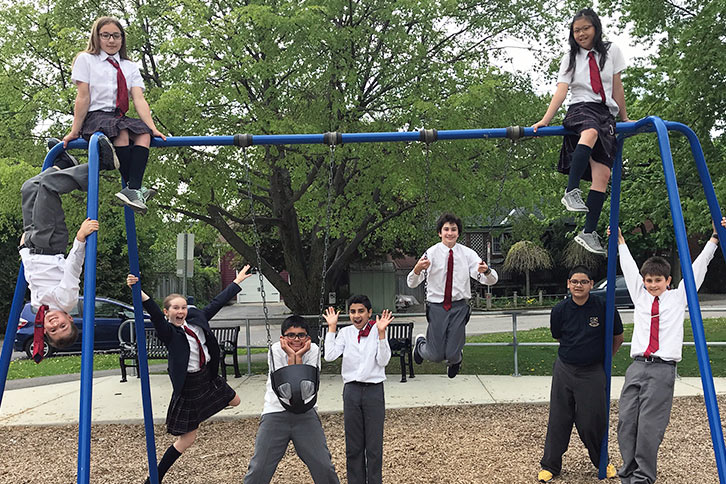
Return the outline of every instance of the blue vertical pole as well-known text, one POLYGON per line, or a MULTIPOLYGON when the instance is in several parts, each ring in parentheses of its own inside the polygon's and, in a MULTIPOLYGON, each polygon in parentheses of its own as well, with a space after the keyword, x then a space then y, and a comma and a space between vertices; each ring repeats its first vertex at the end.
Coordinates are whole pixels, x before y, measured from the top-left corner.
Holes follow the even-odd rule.
MULTIPOLYGON (((94 232, 86 238, 84 293, 82 340, 81 377, 79 420, 78 453, 77 484, 88 484, 90 479, 90 445, 93 365, 94 331, 96 284, 97 233, 94 232)), ((98 220, 99 192, 99 165, 98 140, 100 133, 93 133, 89 143, 89 163, 87 207, 87 217, 93 220, 98 220)))
MULTIPOLYGON (((723 434, 719 412, 703 327, 702 317, 691 262, 690 254, 672 157, 666 125, 660 118, 650 117, 656 129, 665 177, 677 245, 683 278, 682 284, 686 285, 686 293, 696 350, 701 376, 707 412, 720 483, 726 483, 726 450, 724 446, 723 434)), ((696 162, 706 164, 700 152, 700 159, 696 162)))
MULTIPOLYGON (((142 400, 150 480, 151 484, 159 484, 153 421, 153 412, 152 408, 147 355, 143 310, 141 296, 141 281, 132 287, 132 296, 133 300, 139 375, 141 382, 142 400)), ((130 273, 140 278, 140 271, 134 212, 129 207, 125 207, 125 216, 127 239, 130 273)))
MULTIPOLYGON (((24 305, 24 298, 27 287, 27 283, 24 277, 24 268, 21 262, 16 283, 16 286, 12 302, 1 353, 0 354, 0 405, 2 401, 15 339, 17 332, 20 314, 24 305)), ((42 170, 50 167, 62 148, 62 144, 59 148, 46 154, 42 170)))
POLYGON ((19 321, 20 314, 24 305, 24 297, 27 286, 27 283, 24 277, 24 269, 21 263, 17 280, 12 304, 7 324, 5 336, 3 343, 2 352, 0 355, 0 403, 1 405, 6 382, 15 339, 19 321))
POLYGON ((598 477, 602 479, 606 479, 606 469, 609 462, 609 454, 608 450, 610 402, 611 386, 613 334, 615 307, 615 291, 617 247, 621 185, 622 161, 622 154, 624 139, 624 135, 619 135, 616 156, 613 167, 611 187, 610 205, 610 234, 608 241, 607 279, 606 300, 605 343, 605 356, 603 364, 606 377, 606 406, 607 410, 605 431, 601 442, 601 446, 598 477))

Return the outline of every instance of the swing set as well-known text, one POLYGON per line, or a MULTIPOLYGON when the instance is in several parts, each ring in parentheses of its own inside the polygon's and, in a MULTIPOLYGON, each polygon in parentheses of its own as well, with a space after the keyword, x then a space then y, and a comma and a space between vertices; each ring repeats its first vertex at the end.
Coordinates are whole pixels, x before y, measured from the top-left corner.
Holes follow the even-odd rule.
MULTIPOLYGON (((711 436, 720 484, 726 484, 726 450, 702 320, 670 146, 669 131, 680 132, 688 139, 712 218, 720 241, 726 241, 726 230, 720 224, 722 215, 700 143, 694 132, 686 125, 650 116, 637 122, 617 123, 617 156, 613 167, 611 189, 610 236, 608 246, 608 271, 605 358, 608 406, 610 394, 617 244, 621 184, 623 144, 626 138, 640 133, 655 132, 660 152, 683 278, 685 286, 711 436)), ((247 155, 247 147, 262 145, 323 144, 330 146, 330 158, 326 215, 325 250, 319 314, 323 309, 333 179, 335 146, 346 143, 389 142, 425 142, 427 164, 430 144, 438 140, 508 138, 514 141, 524 137, 535 137, 532 128, 510 127, 508 128, 406 132, 300 134, 282 135, 245 135, 201 137, 169 137, 166 141, 156 138, 152 140, 152 147, 211 146, 236 146, 242 148, 247 169, 248 192, 258 267, 261 267, 260 238, 257 231, 247 155)), ((90 477, 90 444, 94 333, 93 326, 95 311, 97 233, 93 233, 87 239, 85 261, 82 351, 77 473, 77 484, 88 484, 90 477)), ((317 366, 295 365, 272 370, 273 387, 284 408, 294 412, 304 411, 315 404, 319 387, 321 349, 317 366)), ((137 346, 150 482, 158 484, 157 464, 147 358, 145 344, 137 346)), ((27 285, 21 263, 0 358, 0 401, 1 405, 20 314, 27 285)), ((98 141, 99 133, 94 133, 89 142, 74 139, 67 148, 89 150, 89 179, 87 203, 87 217, 98 219, 98 192, 99 184, 98 141)), ((130 272, 139 276, 139 264, 134 212, 126 206, 125 215, 130 272)), ((140 284, 132 287, 137 342, 145 341, 140 284)), ((608 457, 608 434, 604 433, 598 477, 604 480, 608 457)), ((258 270, 269 349, 271 345, 270 328, 261 271, 258 270)), ((571 134, 562 127, 545 127, 538 129, 537 137, 571 134)), ((64 147, 59 144, 52 148, 45 158, 43 169, 48 169, 64 147)), ((722 253, 726 259, 726 247, 721 243, 722 253)))

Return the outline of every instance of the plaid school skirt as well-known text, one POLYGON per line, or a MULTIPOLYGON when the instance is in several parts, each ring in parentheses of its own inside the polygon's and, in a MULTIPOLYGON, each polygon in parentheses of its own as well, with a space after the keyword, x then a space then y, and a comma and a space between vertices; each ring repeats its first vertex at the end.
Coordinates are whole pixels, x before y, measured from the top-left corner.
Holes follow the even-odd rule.
POLYGON ((142 120, 135 118, 131 118, 124 115, 118 117, 115 112, 97 111, 93 111, 88 113, 81 128, 81 137, 87 140, 97 131, 103 132, 108 138, 113 139, 119 135, 120 131, 125 129, 134 134, 138 135, 147 133, 151 135, 152 131, 142 120))
MULTIPOLYGON (((606 105, 602 103, 583 103, 574 104, 570 106, 563 122, 563 127, 578 134, 564 136, 557 168, 560 173, 569 174, 572 155, 579 141, 579 134, 586 129, 595 128, 598 132, 598 139, 591 153, 591 158, 595 161, 605 165, 612 169, 617 149, 617 143, 615 133, 615 120, 606 105)), ((593 180, 589 163, 581 179, 589 181, 593 180)))
POLYGON ((193 373, 187 373, 184 386, 180 395, 173 395, 170 403, 166 418, 167 432, 176 436, 182 435, 198 428, 199 424, 226 407, 236 393, 219 374, 210 379, 209 375, 210 367, 206 366, 201 371, 193 373))

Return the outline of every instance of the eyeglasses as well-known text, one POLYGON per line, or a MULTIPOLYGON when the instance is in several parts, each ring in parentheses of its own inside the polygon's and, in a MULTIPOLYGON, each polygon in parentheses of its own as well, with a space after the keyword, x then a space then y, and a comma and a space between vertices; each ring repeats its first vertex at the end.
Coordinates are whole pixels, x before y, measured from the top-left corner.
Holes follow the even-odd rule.
POLYGON ((305 333, 288 333, 283 336, 288 340, 292 341, 296 339, 303 340, 307 338, 309 334, 305 333))
POLYGON ((115 41, 121 39, 122 35, 122 34, 118 32, 113 33, 103 32, 98 34, 101 39, 108 40, 112 37, 115 41))
POLYGON ((589 25, 578 28, 574 28, 573 30, 574 34, 579 34, 583 32, 585 32, 594 27, 592 26, 594 25, 589 25))
POLYGON ((570 282, 570 284, 574 286, 584 286, 590 283, 592 281, 588 280, 576 280, 572 279, 568 281, 570 282))

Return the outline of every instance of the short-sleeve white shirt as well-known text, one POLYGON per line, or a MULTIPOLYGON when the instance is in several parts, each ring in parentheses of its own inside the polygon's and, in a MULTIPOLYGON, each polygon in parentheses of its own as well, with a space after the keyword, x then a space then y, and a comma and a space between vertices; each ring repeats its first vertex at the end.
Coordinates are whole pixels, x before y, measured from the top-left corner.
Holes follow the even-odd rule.
POLYGON ((94 55, 86 52, 80 53, 73 64, 71 79, 74 83, 83 82, 89 84, 90 98, 89 112, 94 111, 102 111, 113 112, 116 107, 117 85, 117 70, 106 58, 111 57, 116 60, 119 64, 124 75, 129 93, 132 87, 140 87, 144 89, 143 79, 137 65, 132 61, 120 58, 117 52, 112 57, 102 50, 98 54, 94 55))
MULTIPOLYGON (((569 64, 569 52, 562 57, 558 74, 558 83, 564 83, 569 84, 570 104, 585 102, 593 102, 598 103, 602 102, 600 94, 594 92, 591 85, 588 55, 590 51, 580 48, 576 56, 574 69, 567 72, 569 64)), ((600 72, 601 79, 606 98, 606 104, 612 115, 617 116, 619 109, 612 96, 614 75, 623 71, 626 67, 626 62, 621 50, 612 42, 609 46, 608 54, 604 65, 600 72)), ((600 59, 600 54, 593 50, 594 55, 599 67, 600 59)))

